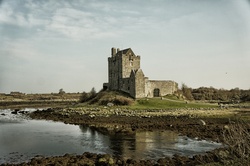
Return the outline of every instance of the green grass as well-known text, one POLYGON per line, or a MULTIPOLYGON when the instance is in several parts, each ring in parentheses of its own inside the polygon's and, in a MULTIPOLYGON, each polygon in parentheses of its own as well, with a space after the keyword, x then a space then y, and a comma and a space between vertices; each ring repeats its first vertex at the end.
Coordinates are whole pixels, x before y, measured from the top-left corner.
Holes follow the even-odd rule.
POLYGON ((182 108, 213 108, 218 107, 218 106, 214 104, 204 103, 200 103, 190 102, 186 103, 186 102, 182 100, 172 99, 171 100, 158 98, 152 98, 148 99, 140 99, 136 100, 134 104, 130 106, 130 108, 135 109, 165 109, 182 108))
POLYGON ((105 92, 101 92, 92 100, 96 100, 90 105, 89 102, 85 103, 81 103, 76 106, 77 107, 87 107, 94 106, 92 107, 101 106, 105 106, 110 102, 116 105, 113 107, 124 107, 130 109, 137 109, 135 110, 144 109, 165 109, 186 108, 212 108, 219 107, 217 106, 219 105, 202 102, 194 102, 196 101, 186 103, 186 101, 182 98, 179 99, 178 96, 174 95, 167 95, 161 98, 149 98, 139 99, 135 100, 121 93, 113 91, 103 91, 105 92), (118 106, 115 101, 117 100, 121 103, 124 103, 124 101, 128 101, 128 105, 126 105, 122 104, 118 106))
POLYGON ((164 96, 163 98, 165 99, 177 101, 184 101, 184 99, 182 98, 177 97, 179 96, 169 94, 169 95, 164 96))

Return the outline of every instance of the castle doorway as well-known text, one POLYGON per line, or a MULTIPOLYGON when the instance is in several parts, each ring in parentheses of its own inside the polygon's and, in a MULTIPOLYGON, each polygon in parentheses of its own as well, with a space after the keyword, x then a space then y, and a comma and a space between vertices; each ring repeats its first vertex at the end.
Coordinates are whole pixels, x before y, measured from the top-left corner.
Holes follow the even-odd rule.
POLYGON ((157 88, 155 88, 153 92, 155 98, 156 97, 160 97, 160 90, 157 88))

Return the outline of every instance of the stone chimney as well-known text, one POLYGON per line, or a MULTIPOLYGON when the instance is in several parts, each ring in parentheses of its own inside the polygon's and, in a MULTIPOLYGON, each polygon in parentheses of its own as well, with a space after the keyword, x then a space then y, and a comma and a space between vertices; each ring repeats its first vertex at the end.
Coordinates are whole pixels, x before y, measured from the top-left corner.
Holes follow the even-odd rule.
POLYGON ((111 50, 111 54, 113 58, 116 54, 116 48, 112 47, 111 50))

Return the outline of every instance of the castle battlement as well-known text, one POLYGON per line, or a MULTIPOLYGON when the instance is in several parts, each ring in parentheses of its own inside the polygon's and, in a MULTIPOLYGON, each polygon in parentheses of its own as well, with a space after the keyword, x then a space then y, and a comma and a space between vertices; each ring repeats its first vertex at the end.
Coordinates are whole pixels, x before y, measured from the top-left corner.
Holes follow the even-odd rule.
POLYGON ((173 81, 168 81, 162 80, 164 81, 149 80, 147 76, 146 78, 140 66, 140 61, 141 57, 139 55, 135 55, 131 48, 128 48, 123 50, 117 49, 113 47, 111 50, 111 57, 108 58, 108 83, 104 83, 104 89, 117 90, 125 92, 129 94, 134 98, 153 97, 158 97, 163 96, 174 93, 177 89, 178 85, 173 81))

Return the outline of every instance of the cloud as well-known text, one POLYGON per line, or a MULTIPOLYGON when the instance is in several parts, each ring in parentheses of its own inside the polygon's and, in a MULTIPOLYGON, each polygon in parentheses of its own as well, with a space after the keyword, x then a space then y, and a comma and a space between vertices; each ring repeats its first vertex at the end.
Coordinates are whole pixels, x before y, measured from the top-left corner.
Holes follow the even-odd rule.
POLYGON ((62 52, 59 58, 58 53, 54 53, 50 52, 48 53, 44 52, 33 43, 37 41, 32 41, 20 39, 17 40, 6 40, 1 44, 0 51, 1 52, 0 57, 1 58, 0 65, 0 86, 0 91, 5 92, 16 90, 26 92, 34 91, 37 92, 46 92, 58 90, 61 87, 71 87, 71 89, 74 89, 72 85, 78 83, 82 81, 83 77, 88 77, 88 73, 91 73, 90 66, 91 66, 90 59, 84 59, 85 57, 80 57, 64 56, 62 52), (67 86, 63 84, 67 81, 67 86))
POLYGON ((0 24, 6 24, 13 25, 19 27, 33 27, 39 25, 44 25, 46 22, 47 21, 41 18, 43 17, 40 17, 41 11, 41 9, 33 8, 29 8, 25 7, 25 4, 30 1, 25 1, 24 0, 23 5, 20 0, 19 3, 13 3, 13 1, 3 1, 3 5, 1 6, 0 7, 0 24))
MULTIPOLYGON (((93 86, 92 79, 98 87, 107 78, 104 71, 107 67, 105 54, 109 56, 109 47, 132 47, 135 52, 143 56, 142 65, 147 64, 143 69, 146 75, 153 78, 159 74, 159 78, 168 78, 172 73, 173 79, 188 82, 188 78, 182 78, 183 70, 188 74, 194 71, 201 71, 206 64, 214 64, 214 60, 223 66, 234 68, 231 64, 235 64, 238 58, 244 55, 244 67, 249 61, 249 49, 248 44, 250 31, 249 6, 246 0, 225 2, 224 0, 212 1, 203 1, 191 0, 187 1, 177 0, 150 0, 142 2, 135 0, 122 1, 112 0, 105 1, 101 0, 76 0, 72 1, 64 0, 57 1, 53 0, 40 1, 36 0, 3 0, 0 6, 0 64, 1 72, 6 71, 4 75, 15 74, 21 79, 34 80, 40 77, 44 80, 51 81, 51 86, 47 83, 44 89, 63 83, 78 77, 75 82, 85 81, 83 85, 78 82, 78 86, 93 86), (176 68, 175 72, 169 73, 159 73, 158 70, 170 71, 176 68)), ((7 76, 13 80, 12 75, 7 76)), ((214 72, 210 69, 210 74, 214 72)))
POLYGON ((97 25, 96 27, 94 21, 95 18, 89 13, 83 11, 75 10, 77 9, 65 8, 60 8, 62 9, 57 9, 53 15, 50 23, 46 27, 47 30, 55 31, 63 34, 68 37, 73 38, 88 38, 93 35, 99 32, 98 31, 97 25))
MULTIPOLYGON (((122 17, 118 18, 115 14, 111 15, 106 13, 80 10, 71 8, 60 8, 55 11, 52 16, 51 23, 47 25, 46 29, 48 30, 55 31, 61 33, 70 38, 78 39, 101 38, 111 37, 111 38, 115 37, 122 36, 123 32, 122 27, 128 27, 132 25, 136 25, 138 22, 141 23, 140 19, 126 16, 127 17, 122 17)), ((107 7, 103 9, 107 9, 109 7, 105 6, 107 7)), ((126 11, 127 13, 130 11, 126 11)))
POLYGON ((7 3, 2 3, 2 5, 0 7, 0 23, 7 23, 14 24, 14 21, 16 21, 12 18, 10 17, 12 17, 14 12, 10 5, 7 3))
POLYGON ((5 52, 5 54, 2 54, 2 58, 4 56, 11 60, 24 61, 31 61, 40 56, 40 54, 36 51, 32 45, 32 42, 25 40, 15 40, 17 41, 9 40, 5 40, 2 44, 0 48, 0 51, 5 52))
MULTIPOLYGON (((0 24, 8 24, 19 27, 32 29, 31 28, 41 29, 36 33, 40 34, 43 31, 42 35, 49 36, 56 31, 58 38, 65 37, 79 40, 86 39, 102 39, 107 37, 112 38, 123 36, 131 31, 132 29, 137 28, 149 27, 154 24, 150 18, 141 15, 141 11, 133 9, 129 10, 128 6, 123 7, 121 2, 114 4, 101 1, 75 1, 71 2, 67 1, 43 1, 23 0, 23 3, 14 4, 9 1, 5 1, 1 7, 0 16, 0 24)), ((30 35, 35 35, 31 33, 30 35)))

